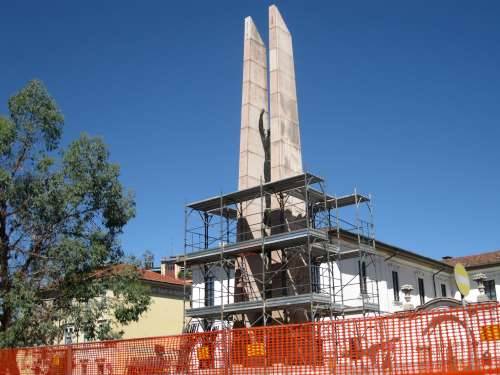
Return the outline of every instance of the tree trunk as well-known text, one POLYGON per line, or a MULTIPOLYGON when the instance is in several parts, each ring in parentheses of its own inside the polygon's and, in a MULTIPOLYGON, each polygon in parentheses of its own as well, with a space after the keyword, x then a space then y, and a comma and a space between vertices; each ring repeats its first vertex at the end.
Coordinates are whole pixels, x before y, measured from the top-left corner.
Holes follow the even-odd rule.
MULTIPOLYGON (((9 238, 6 225, 7 223, 6 217, 7 207, 3 201, 0 208, 0 291, 5 294, 9 292, 11 287, 9 273, 9 238)), ((5 331, 10 324, 12 313, 11 309, 7 304, 3 302, 1 307, 0 324, 1 322, 0 331, 5 331)))

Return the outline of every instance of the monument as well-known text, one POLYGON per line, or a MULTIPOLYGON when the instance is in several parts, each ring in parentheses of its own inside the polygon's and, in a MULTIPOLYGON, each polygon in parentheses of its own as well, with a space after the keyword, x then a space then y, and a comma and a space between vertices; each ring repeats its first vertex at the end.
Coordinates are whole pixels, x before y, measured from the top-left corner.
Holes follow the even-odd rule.
MULTIPOLYGON (((323 178, 303 171, 292 38, 286 23, 275 5, 269 7, 269 34, 268 49, 251 17, 244 18, 243 74, 241 111, 238 191, 191 203, 186 206, 184 255, 182 265, 193 270, 191 301, 185 311, 188 331, 211 330, 215 327, 240 327, 260 325, 297 323, 335 317, 345 313, 364 313, 379 310, 372 282, 369 301, 366 294, 358 292, 368 290, 366 267, 376 264, 366 262, 367 254, 365 248, 373 248, 375 243, 370 234, 360 233, 361 224, 351 225, 354 235, 340 230, 339 208, 349 206, 355 210, 357 219, 361 203, 369 204, 370 198, 356 193, 343 196, 339 199, 326 193, 323 178), (363 276, 350 276, 347 280, 342 276, 341 261, 352 274, 352 269, 361 268, 363 276), (344 291, 357 295, 344 304, 344 291)), ((371 216, 363 221, 370 229, 371 216)))
MULTIPOLYGON (((263 182, 273 181, 303 173, 302 162, 293 52, 291 35, 281 14, 275 5, 269 7, 269 72, 267 61, 267 49, 251 17, 245 18, 242 96, 240 148, 239 173, 239 190, 255 186, 263 182), (266 170, 266 163, 270 164, 270 175, 266 170), (270 150, 265 148, 265 144, 270 144, 270 150), (270 143, 266 140, 270 133, 270 143)), ((250 206, 247 211, 251 215, 253 211, 250 206)))
POLYGON ((260 137, 259 124, 262 120, 264 129, 269 129, 267 61, 266 47, 251 17, 245 18, 243 71, 242 94, 240 147, 239 172, 239 182, 238 186, 240 190, 254 186, 259 185, 263 176, 265 157, 264 149, 260 137))
MULTIPOLYGON (((252 18, 245 17, 241 121, 239 168, 239 177, 238 186, 240 190, 257 186, 262 183, 278 180, 303 173, 294 64, 292 38, 284 19, 275 5, 270 5, 269 10, 269 71, 267 49, 252 18)), ((265 234, 259 226, 262 220, 260 202, 256 201, 248 204, 242 209, 245 220, 241 222, 239 231, 241 240, 255 238, 265 234)), ((272 203, 268 196, 265 203, 266 210, 277 207, 277 202, 272 203)), ((265 223, 272 219, 265 217, 265 223)))
POLYGON ((303 173, 298 113, 294 63, 292 43, 292 38, 284 20, 276 6, 272 5, 269 9, 269 46, 270 54, 269 58, 270 72, 270 93, 271 155, 272 181, 303 173))
MULTIPOLYGON (((273 4, 269 9, 269 71, 267 49, 252 18, 245 18, 244 39, 242 97, 239 172, 239 181, 238 186, 240 190, 303 173, 302 162, 293 52, 291 35, 285 22, 277 7, 273 4)), ((243 208, 238 227, 239 240, 248 240, 270 235, 272 231, 273 213, 278 213, 279 203, 266 194, 264 205, 258 200, 247 202, 243 208)), ((261 300, 263 284, 258 281, 264 263, 259 254, 242 254, 235 262, 237 294, 245 300, 261 300), (237 275, 252 275, 245 280, 237 275)), ((273 267, 277 268, 287 256, 287 250, 270 251, 264 269, 269 273, 273 267)), ((288 270, 289 277, 296 279, 305 277, 303 271, 300 275, 288 270)), ((289 214, 294 216, 296 210, 291 210, 289 214)), ((250 314, 249 320, 255 320, 250 314)), ((297 205, 303 203, 296 200, 297 205)), ((295 198, 289 198, 290 203, 295 198)), ((298 260, 303 263, 303 259, 298 260)))

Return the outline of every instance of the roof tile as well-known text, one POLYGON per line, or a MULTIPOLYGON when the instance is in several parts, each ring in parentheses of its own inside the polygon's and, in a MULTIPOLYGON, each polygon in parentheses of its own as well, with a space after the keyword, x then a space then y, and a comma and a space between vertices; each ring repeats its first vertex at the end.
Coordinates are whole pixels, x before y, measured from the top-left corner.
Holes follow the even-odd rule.
POLYGON ((141 269, 140 271, 139 269, 141 279, 147 281, 161 282, 164 283, 180 285, 184 285, 184 281, 181 279, 176 278, 172 275, 166 274, 167 275, 162 275, 158 273, 151 271, 152 270, 141 269))
POLYGON ((475 267, 484 266, 492 264, 500 263, 500 250, 496 250, 498 251, 487 252, 465 256, 459 257, 454 257, 447 259, 443 259, 443 263, 444 262, 452 266, 458 263, 462 264, 466 267, 475 267))

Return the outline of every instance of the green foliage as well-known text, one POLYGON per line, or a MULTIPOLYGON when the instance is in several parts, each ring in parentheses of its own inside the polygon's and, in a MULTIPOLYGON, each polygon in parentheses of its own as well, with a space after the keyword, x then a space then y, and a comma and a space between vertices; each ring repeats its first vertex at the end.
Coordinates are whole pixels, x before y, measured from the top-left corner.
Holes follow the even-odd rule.
POLYGON ((190 269, 186 269, 188 270, 180 270, 177 275, 178 278, 180 279, 184 279, 191 280, 192 278, 192 270, 190 269))
POLYGON ((145 250, 142 255, 141 266, 145 269, 152 269, 154 266, 154 254, 149 250, 145 250))
POLYGON ((64 149, 59 146, 63 125, 63 117, 55 102, 40 81, 32 81, 8 101, 10 117, 0 117, 0 347, 50 344, 61 340, 64 324, 71 324, 89 339, 105 339, 119 336, 116 323, 125 324, 136 320, 147 308, 150 301, 147 291, 139 280, 136 266, 123 266, 124 256, 117 239, 126 224, 135 214, 135 205, 132 195, 124 189, 119 180, 119 167, 109 161, 109 154, 103 140, 83 135, 64 149))

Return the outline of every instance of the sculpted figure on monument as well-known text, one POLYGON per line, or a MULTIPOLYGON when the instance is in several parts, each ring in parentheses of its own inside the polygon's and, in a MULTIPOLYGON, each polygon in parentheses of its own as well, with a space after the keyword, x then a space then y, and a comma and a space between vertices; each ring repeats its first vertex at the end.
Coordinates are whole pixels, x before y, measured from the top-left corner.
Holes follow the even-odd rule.
POLYGON ((264 167, 264 180, 266 183, 271 181, 271 160, 270 156, 271 152, 270 135, 270 129, 265 130, 264 128, 263 117, 265 113, 265 109, 262 109, 260 114, 259 121, 259 130, 264 151, 265 156, 264 167))
MULTIPOLYGON (((271 152, 270 129, 264 129, 264 116, 266 110, 262 109, 260 114, 259 121, 259 130, 264 151, 265 160, 264 163, 264 182, 271 182, 271 158, 270 160, 271 152)), ((266 193, 265 200, 265 208, 263 220, 265 226, 270 226, 271 217, 270 213, 271 209, 271 197, 266 193)), ((263 236, 267 235, 265 229, 262 234, 263 236)))

